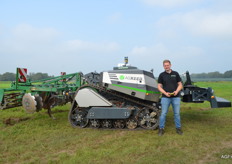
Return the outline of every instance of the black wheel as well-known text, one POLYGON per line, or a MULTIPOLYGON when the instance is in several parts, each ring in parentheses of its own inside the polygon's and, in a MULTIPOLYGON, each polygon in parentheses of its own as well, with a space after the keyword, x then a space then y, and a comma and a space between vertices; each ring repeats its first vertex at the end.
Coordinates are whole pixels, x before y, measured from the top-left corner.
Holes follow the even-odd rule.
POLYGON ((113 126, 112 120, 105 119, 107 120, 103 120, 102 123, 102 127, 105 128, 112 128, 113 126))
POLYGON ((142 109, 138 112, 137 117, 139 124, 142 128, 149 129, 156 129, 158 127, 159 123, 159 114, 158 109, 152 109, 144 108, 142 109))
POLYGON ((38 96, 40 95, 35 95, 35 100, 37 104, 36 107, 36 112, 40 112, 38 111, 42 110, 43 106, 42 97, 38 96))
POLYGON ((77 107, 72 109, 69 111, 69 118, 68 116, 70 124, 74 127, 78 127, 78 126, 82 128, 84 128, 88 125, 89 121, 87 118, 88 110, 85 108, 81 108, 77 107))
POLYGON ((91 120, 90 121, 90 126, 94 128, 99 128, 101 124, 100 120, 93 119, 91 120))
POLYGON ((115 120, 114 123, 114 127, 117 128, 121 129, 125 128, 125 121, 123 120, 115 120))
POLYGON ((138 125, 138 123, 136 119, 130 118, 132 119, 127 120, 126 125, 127 128, 130 129, 135 129, 138 125))

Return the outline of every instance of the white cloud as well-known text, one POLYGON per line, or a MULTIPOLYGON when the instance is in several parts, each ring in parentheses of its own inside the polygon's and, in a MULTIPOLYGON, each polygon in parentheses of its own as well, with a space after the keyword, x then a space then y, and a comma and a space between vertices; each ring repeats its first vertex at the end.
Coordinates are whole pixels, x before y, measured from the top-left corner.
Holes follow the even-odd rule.
POLYGON ((229 12, 217 13, 206 11, 195 11, 197 12, 188 13, 183 16, 182 21, 183 25, 184 25, 191 31, 195 34, 203 36, 208 36, 223 37, 232 36, 232 12, 229 12))
POLYGON ((203 55, 204 55, 204 50, 203 52, 202 48, 195 46, 185 46, 173 47, 175 48, 166 45, 162 43, 160 43, 149 47, 143 46, 137 46, 133 47, 130 53, 131 55, 142 56, 162 56, 165 58, 169 58, 169 57, 173 58, 178 57, 178 58, 193 57, 197 57, 203 55))
POLYGON ((156 76, 160 75, 158 74, 163 71, 162 65, 162 61, 166 59, 170 59, 173 64, 173 69, 176 70, 180 71, 182 73, 186 71, 187 70, 192 70, 198 68, 200 69, 204 65, 201 63, 206 61, 206 55, 203 49, 199 47, 195 46, 182 46, 180 45, 176 47, 177 46, 171 46, 167 44, 160 43, 152 46, 137 46, 133 47, 129 55, 131 59, 132 63, 136 63, 136 65, 140 68, 144 68, 145 70, 149 70, 152 68, 154 68, 155 77, 156 76))
POLYGON ((148 54, 149 52, 149 48, 144 46, 140 47, 137 46, 133 48, 132 47, 131 54, 139 54, 143 55, 144 54, 148 54))
POLYGON ((20 24, 12 30, 12 33, 14 36, 15 37, 22 40, 38 41, 40 40, 45 41, 50 40, 59 35, 59 33, 56 29, 52 28, 37 28, 27 24, 20 24))
POLYGON ((195 11, 186 13, 179 13, 168 16, 163 17, 156 23, 156 27, 157 27, 162 31, 170 29, 175 29, 176 31, 180 30, 186 30, 193 34, 193 35, 202 36, 206 36, 223 38, 230 37, 232 36, 232 12, 212 12, 208 10, 197 10, 199 11, 195 11))
POLYGON ((119 45, 117 43, 111 42, 96 43, 94 42, 79 40, 68 40, 63 46, 64 50, 71 51, 71 52, 88 51, 102 52, 106 52, 117 51, 119 49, 119 45))
POLYGON ((180 7, 191 4, 196 3, 200 1, 203 1, 201 0, 140 0, 147 5, 152 6, 163 7, 165 8, 180 7))
POLYGON ((180 54, 179 55, 179 57, 189 58, 190 57, 194 57, 192 58, 203 56, 205 53, 203 49, 199 47, 195 46, 184 46, 180 47, 178 51, 174 53, 180 54))
POLYGON ((19 66, 27 68, 31 71, 41 71, 48 72, 54 74, 58 73, 61 71, 69 70, 69 72, 81 71, 86 72, 84 71, 96 70, 96 68, 100 68, 106 66, 107 64, 103 66, 101 62, 95 62, 104 55, 107 58, 112 60, 112 54, 116 53, 120 48, 119 44, 114 42, 104 41, 97 42, 89 41, 84 41, 80 39, 70 40, 65 40, 61 37, 60 32, 55 29, 51 28, 38 28, 27 24, 23 24, 16 27, 4 33, 4 37, 0 37, 0 58, 4 61, 12 61, 10 62, 2 62, 0 69, 1 73, 9 71, 14 72, 15 68, 19 66), (92 62, 93 64, 86 65, 86 61, 92 62))
POLYGON ((130 52, 131 55, 146 56, 162 55, 166 55, 170 54, 168 49, 164 44, 160 43, 149 47, 145 46, 137 46, 133 47, 131 51, 130 52))
POLYGON ((36 28, 30 25, 26 24, 21 24, 17 26, 10 30, 5 32, 4 35, 5 37, 0 39, 0 53, 5 54, 13 55, 17 55, 24 54, 24 55, 29 54, 31 55, 39 53, 45 53, 53 47, 56 39, 59 35, 58 31, 52 28, 36 28))
POLYGON ((155 36, 158 38, 160 39, 158 40, 163 40, 167 41, 172 40, 176 40, 176 42, 178 41, 180 37, 179 36, 177 32, 177 30, 176 32, 174 28, 167 29, 163 28, 162 29, 162 30, 158 32, 159 33, 155 36))
POLYGON ((63 54, 80 52, 110 52, 119 50, 119 45, 114 42, 95 42, 79 40, 78 39, 74 40, 69 40, 63 41, 59 34, 61 34, 56 29, 50 28, 37 28, 27 24, 21 24, 11 30, 7 37, 0 39, 0 53, 5 54, 22 54, 27 55, 25 54, 33 55, 38 54, 42 55, 45 54, 63 54))

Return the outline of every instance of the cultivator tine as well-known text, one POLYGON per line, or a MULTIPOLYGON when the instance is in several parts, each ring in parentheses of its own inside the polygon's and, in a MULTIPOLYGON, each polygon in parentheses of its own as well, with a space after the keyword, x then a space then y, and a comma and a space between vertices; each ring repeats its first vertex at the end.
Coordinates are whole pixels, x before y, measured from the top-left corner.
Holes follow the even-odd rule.
POLYGON ((4 94, 3 101, 0 105, 0 109, 3 109, 1 110, 17 107, 22 106, 22 99, 23 93, 16 92, 18 93, 10 93, 4 94))

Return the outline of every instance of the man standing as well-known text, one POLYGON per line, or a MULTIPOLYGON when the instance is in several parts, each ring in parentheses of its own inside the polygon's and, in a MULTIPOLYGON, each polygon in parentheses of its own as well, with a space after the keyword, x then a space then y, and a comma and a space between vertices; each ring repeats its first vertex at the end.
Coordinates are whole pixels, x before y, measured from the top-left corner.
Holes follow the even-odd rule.
POLYGON ((165 70, 164 72, 160 73, 158 80, 158 90, 162 93, 161 104, 162 111, 161 113, 159 127, 159 136, 161 136, 165 133, 164 132, 166 117, 170 104, 172 104, 174 115, 174 120, 176 128, 176 132, 181 135, 183 134, 182 130, 181 129, 180 110, 180 92, 183 86, 182 85, 181 79, 179 73, 171 69, 171 62, 168 60, 164 60, 163 62, 163 66, 165 70))

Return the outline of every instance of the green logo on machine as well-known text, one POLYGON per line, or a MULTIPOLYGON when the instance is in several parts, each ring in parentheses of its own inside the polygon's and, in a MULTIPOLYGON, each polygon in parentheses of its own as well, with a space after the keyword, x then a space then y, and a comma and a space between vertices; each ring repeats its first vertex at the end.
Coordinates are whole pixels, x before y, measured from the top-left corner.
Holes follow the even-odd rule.
POLYGON ((120 80, 124 80, 125 79, 124 75, 122 75, 118 78, 120 78, 120 80))

